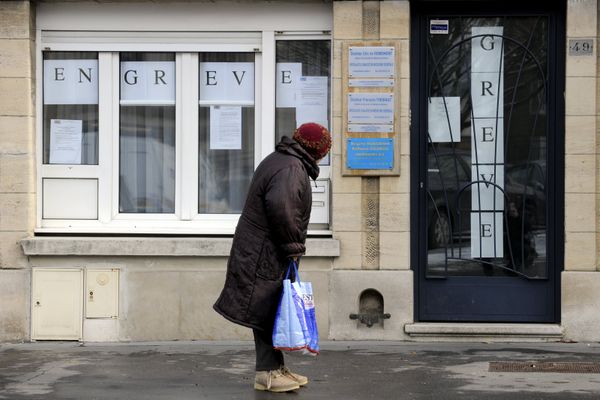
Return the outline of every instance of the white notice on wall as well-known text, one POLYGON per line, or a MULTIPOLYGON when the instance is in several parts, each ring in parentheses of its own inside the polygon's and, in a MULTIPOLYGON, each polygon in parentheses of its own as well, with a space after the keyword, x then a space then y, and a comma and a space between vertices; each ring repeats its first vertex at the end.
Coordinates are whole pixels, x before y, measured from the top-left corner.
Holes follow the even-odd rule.
POLYGON ((298 84, 298 80, 302 77, 302 63, 277 63, 276 68, 276 108, 292 108, 296 107, 296 96, 298 84))
POLYGON ((49 164, 81 164, 82 142, 82 120, 51 119, 50 124, 50 149, 49 164))
POLYGON ((328 78, 323 76, 308 76, 299 78, 296 105, 296 127, 307 122, 315 122, 329 129, 327 116, 328 104, 328 78))
POLYGON ((394 124, 394 95, 391 93, 348 93, 348 124, 394 124))
POLYGON ((430 97, 428 104, 428 132, 431 142, 460 142, 460 136, 461 132, 460 123, 460 97, 430 97))
POLYGON ((348 72, 350 77, 354 78, 359 77, 384 78, 390 78, 395 76, 395 48, 387 46, 374 46, 362 47, 353 46, 349 48, 348 72))
POLYGON ((210 111, 210 150, 240 150, 242 147, 242 128, 242 111, 241 106, 211 106, 210 111))

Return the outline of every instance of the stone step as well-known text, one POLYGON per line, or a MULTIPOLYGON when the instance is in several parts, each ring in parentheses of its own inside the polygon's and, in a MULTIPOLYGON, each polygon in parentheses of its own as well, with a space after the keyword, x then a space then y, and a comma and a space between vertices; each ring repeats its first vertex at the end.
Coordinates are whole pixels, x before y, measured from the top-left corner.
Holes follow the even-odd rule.
POLYGON ((505 323, 413 323, 405 325, 404 330, 411 338, 416 340, 437 341, 472 341, 476 339, 487 342, 517 342, 521 341, 534 342, 561 341, 563 338, 563 327, 557 324, 527 324, 505 323))

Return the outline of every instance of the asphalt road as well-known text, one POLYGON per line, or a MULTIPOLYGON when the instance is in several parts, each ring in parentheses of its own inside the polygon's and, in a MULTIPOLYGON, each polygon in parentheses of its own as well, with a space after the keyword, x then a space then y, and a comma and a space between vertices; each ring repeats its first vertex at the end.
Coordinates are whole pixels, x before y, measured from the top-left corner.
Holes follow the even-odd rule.
POLYGON ((0 345, 0 399, 88 400, 221 399, 368 399, 508 399, 512 400, 559 399, 600 399, 600 373, 528 372, 489 372, 490 362, 499 361, 540 363, 547 362, 597 363, 600 369, 600 344, 566 343, 529 344, 366 342, 322 342, 322 352, 317 358, 298 354, 286 356, 286 364, 292 369, 308 376, 310 381, 306 387, 291 393, 277 394, 253 391, 254 352, 251 342, 180 342, 93 344, 38 342, 0 345))

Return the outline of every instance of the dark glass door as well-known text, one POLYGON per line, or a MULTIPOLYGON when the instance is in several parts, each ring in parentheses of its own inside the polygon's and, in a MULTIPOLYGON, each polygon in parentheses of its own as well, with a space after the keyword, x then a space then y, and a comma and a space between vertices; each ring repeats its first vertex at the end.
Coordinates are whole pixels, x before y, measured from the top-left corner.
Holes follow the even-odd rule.
POLYGON ((557 95, 563 78, 560 51, 563 47, 560 12, 542 12, 521 11, 507 6, 501 11, 488 2, 433 6, 438 3, 427 2, 427 7, 416 5, 413 17, 413 72, 413 102, 418 124, 413 124, 413 154, 418 154, 413 163, 417 173, 413 175, 413 209, 418 210, 413 225, 419 233, 412 255, 417 266, 418 321, 437 321, 553 322, 557 319, 557 272, 561 255, 559 209, 562 156, 557 156, 562 138, 562 106, 557 95))

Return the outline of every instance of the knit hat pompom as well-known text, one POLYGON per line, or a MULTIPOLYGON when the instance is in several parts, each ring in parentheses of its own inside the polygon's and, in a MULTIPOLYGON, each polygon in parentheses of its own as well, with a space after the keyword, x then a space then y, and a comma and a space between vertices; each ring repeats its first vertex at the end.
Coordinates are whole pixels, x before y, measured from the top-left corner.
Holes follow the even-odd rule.
POLYGON ((309 122, 301 125, 294 131, 293 138, 299 144, 316 160, 322 159, 329 151, 331 147, 331 136, 328 130, 320 124, 309 122))

